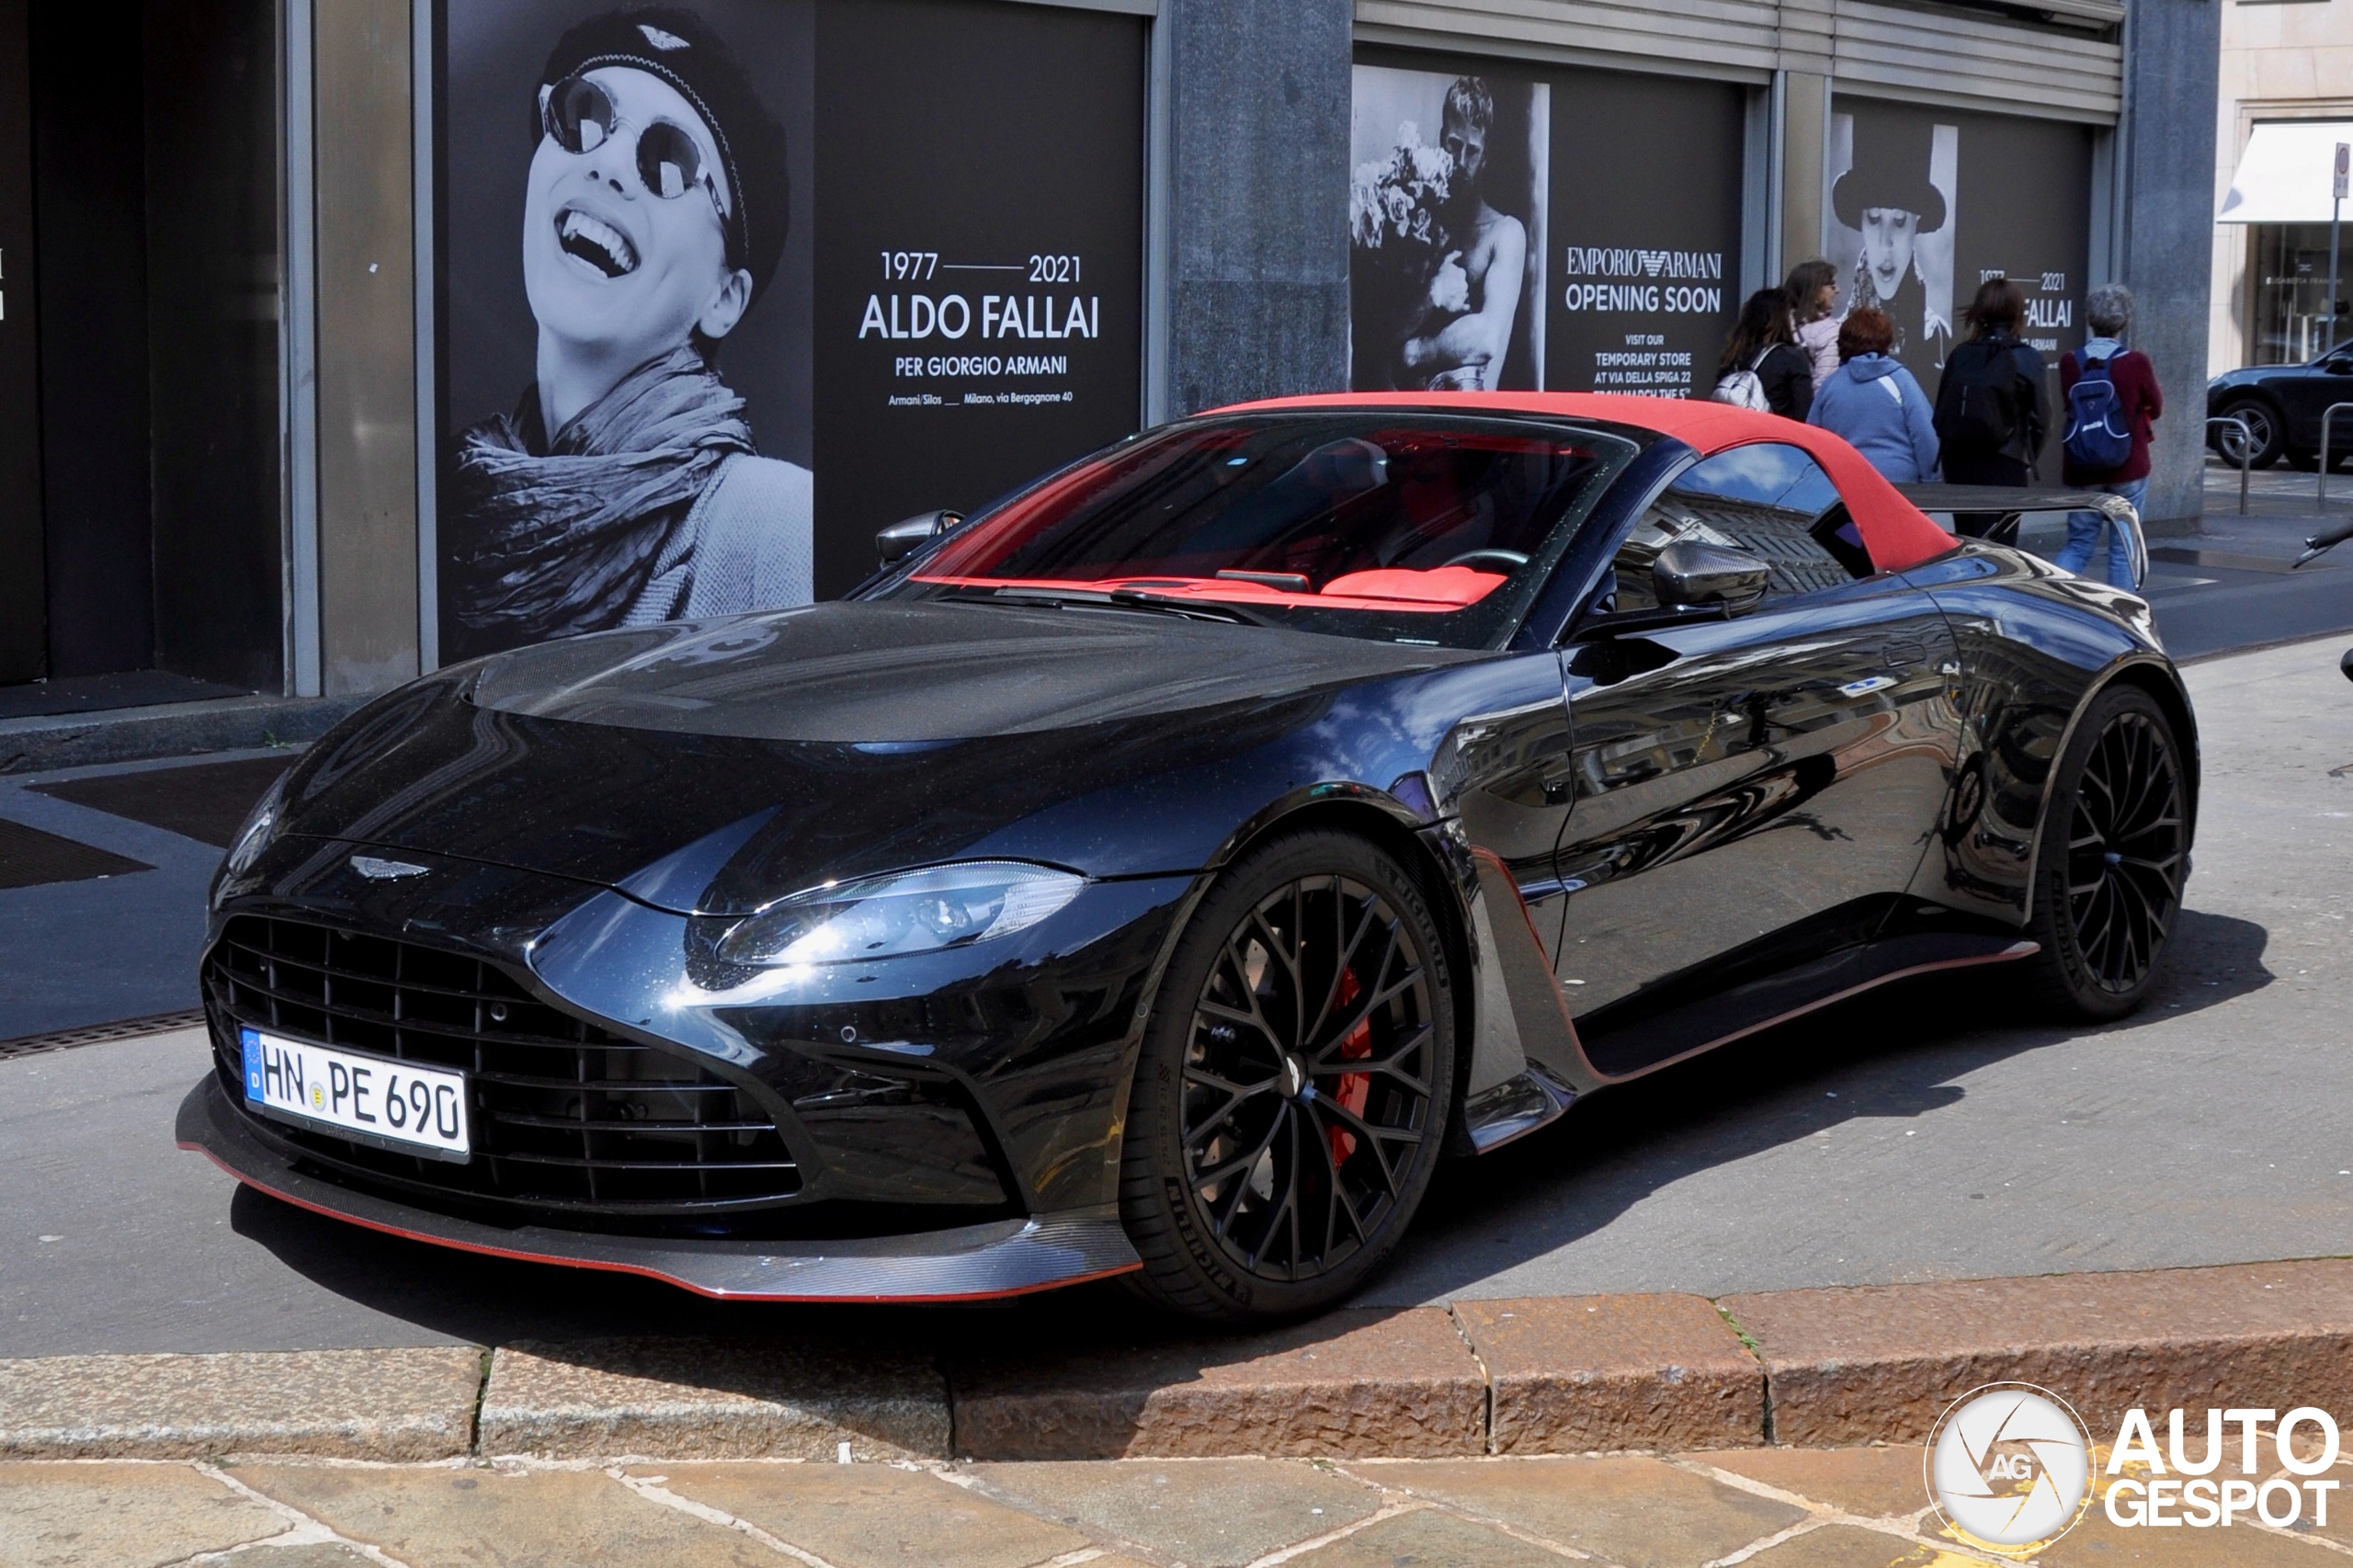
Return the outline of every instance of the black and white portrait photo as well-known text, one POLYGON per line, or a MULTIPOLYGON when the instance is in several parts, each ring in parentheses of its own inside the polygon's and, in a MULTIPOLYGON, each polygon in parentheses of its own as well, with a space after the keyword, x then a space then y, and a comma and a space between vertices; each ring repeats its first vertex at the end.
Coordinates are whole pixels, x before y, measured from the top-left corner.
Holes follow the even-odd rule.
POLYGON ((1927 123, 1906 112, 1874 113, 1865 110, 1833 115, 1827 166, 1830 187, 1824 220, 1826 255, 1840 267, 1840 315, 1866 306, 1886 312, 1897 330, 1894 356, 1940 367, 1954 330, 1953 258, 1958 219, 1958 126, 1927 123))
POLYGON ((444 415, 450 427, 438 507, 441 654, 445 661, 589 631, 809 602, 813 575, 808 187, 813 14, 804 0, 746 0, 643 10, 527 1, 448 9, 441 222, 444 415))
POLYGON ((1358 64, 1353 73, 1350 220, 1351 385, 1355 390, 1537 390, 1542 385, 1550 85, 1513 78, 1358 64))

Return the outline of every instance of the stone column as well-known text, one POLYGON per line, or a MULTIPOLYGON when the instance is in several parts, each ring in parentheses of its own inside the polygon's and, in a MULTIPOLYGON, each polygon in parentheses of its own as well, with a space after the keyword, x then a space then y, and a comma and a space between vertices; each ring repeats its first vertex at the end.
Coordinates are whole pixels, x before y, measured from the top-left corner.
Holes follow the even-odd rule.
POLYGON ((1157 26, 1169 29, 1169 135, 1168 353, 1162 368, 1171 415, 1249 398, 1344 389, 1347 383, 1348 284, 1347 229, 1353 6, 1350 0, 1164 0, 1157 26))
POLYGON ((317 0, 313 10, 319 575, 321 680, 326 695, 385 690, 418 674, 415 339, 413 210, 410 0, 317 0))
POLYGON ((2125 123, 2120 128, 2120 273, 2137 301, 2131 342, 2153 359, 2167 407, 2154 434, 2152 474, 2143 510, 2155 533, 2193 532, 2202 507, 2204 392, 2207 381, 2213 247, 2214 115, 2219 74, 2220 0, 2133 0, 2125 31, 2125 123))

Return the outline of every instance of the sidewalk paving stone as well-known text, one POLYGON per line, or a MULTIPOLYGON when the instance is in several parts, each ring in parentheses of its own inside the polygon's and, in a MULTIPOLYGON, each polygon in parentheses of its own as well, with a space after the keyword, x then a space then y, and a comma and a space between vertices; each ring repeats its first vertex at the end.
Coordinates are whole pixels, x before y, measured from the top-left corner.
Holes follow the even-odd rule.
POLYGON ((1285 1329, 1245 1336, 1027 1351, 1017 1356, 961 1358, 949 1366, 959 1455, 977 1460, 1020 1460, 1266 1454, 1292 1456, 1433 1455, 1484 1451, 1487 1392, 1483 1373, 1447 1311, 1419 1307, 1402 1311, 1347 1310, 1285 1329))
POLYGON ((978 1465, 968 1471, 975 1482, 995 1495, 1072 1527, 1148 1548, 1197 1568, 1233 1568, 1368 1517, 1379 1511, 1382 1500, 1376 1488, 1312 1463, 1288 1460, 1229 1459, 1157 1462, 1046 1462, 978 1465))
POLYGON ((236 1466, 232 1474, 257 1492, 299 1509, 347 1539, 374 1546, 410 1568, 464 1568, 494 1563, 500 1568, 575 1568, 593 1562, 638 1568, 779 1568, 779 1555, 744 1533, 646 1499, 597 1471, 535 1470, 511 1473, 482 1466, 420 1469, 354 1468, 284 1464, 236 1466))
POLYGON ((1418 1509, 1392 1516, 1290 1560, 1302 1568, 1559 1568, 1566 1560, 1561 1554, 1529 1543, 1494 1528, 1435 1510, 1418 1509))
POLYGON ((1392 1490, 1405 1491, 1514 1527, 1540 1539, 1634 1568, 1687 1568, 1724 1556, 1805 1519, 1806 1510, 1744 1492, 1648 1456, 1605 1456, 1575 1459, 1401 1461, 1350 1465, 1347 1472, 1392 1490))
POLYGON ((1691 1461, 1729 1471, 1860 1517, 1911 1517, 1928 1506, 1922 1447, 1915 1445, 1817 1449, 1772 1448, 1691 1454, 1691 1461))
POLYGON ((1613 1449, 1689 1449, 1755 1445, 1764 1440, 1764 1371, 1712 1303, 1688 1294, 1629 1294, 1457 1302, 1453 1314, 1488 1373, 1493 1392, 1492 1449, 1496 1453, 1560 1453, 1613 1449))
POLYGON ((2058 1391, 2097 1435, 2112 1433, 2126 1408, 2313 1404, 2340 1412, 2353 1411, 2353 1260, 2325 1260, 2128 1273, 2095 1273, 1877 1287, 1817 1289, 1726 1297, 1721 1305, 1757 1342, 1768 1381, 1776 1441, 1799 1446, 1924 1440, 1944 1407, 1972 1388, 2001 1381, 2022 1381, 2058 1391))
POLYGON ((75 1357, 0 1360, 0 1459, 76 1458, 174 1458, 258 1452, 392 1460, 427 1460, 461 1454, 468 1447, 480 1380, 481 1351, 461 1347, 75 1357))
POLYGON ((1977 1568, 1987 1560, 1926 1548, 1888 1534, 1848 1525, 1832 1524, 1804 1532, 1745 1560, 1762 1568, 1977 1568))
POLYGON ((632 1469, 631 1473, 682 1497, 733 1516, 839 1568, 870 1568, 909 1563, 954 1563, 959 1568, 1024 1568, 1093 1544, 1076 1531, 1037 1518, 929 1473, 875 1464, 739 1463, 632 1469))
POLYGON ((480 1451, 485 1455, 538 1453, 556 1457, 642 1456, 651 1458, 778 1457, 833 1460, 844 1440, 858 1460, 947 1456, 950 1421, 945 1382, 925 1358, 900 1348, 785 1341, 640 1338, 554 1345, 523 1342, 496 1351, 480 1414, 480 1451))
POLYGON ((176 1562, 206 1551, 219 1551, 283 1534, 289 1526, 282 1517, 188 1466, 120 1463, 0 1464, 0 1565, 40 1564, 46 1568, 115 1568, 176 1562))

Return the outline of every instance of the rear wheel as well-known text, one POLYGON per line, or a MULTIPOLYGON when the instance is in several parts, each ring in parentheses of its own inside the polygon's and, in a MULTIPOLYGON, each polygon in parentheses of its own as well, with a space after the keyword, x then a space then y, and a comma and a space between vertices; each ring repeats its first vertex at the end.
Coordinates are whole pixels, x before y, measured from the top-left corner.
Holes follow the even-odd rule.
POLYGON ((1354 835, 1318 830, 1275 840, 1231 867, 1196 911, 1176 952, 1147 1029, 1131 1101, 1122 1166, 1122 1219, 1146 1266, 1132 1283, 1157 1303, 1195 1317, 1233 1323, 1318 1312, 1345 1300, 1393 1250, 1427 1190, 1453 1095, 1454 1036, 1450 983, 1442 943, 1420 888, 1396 860, 1354 835))
POLYGON ((2041 831, 2031 931, 2043 949, 2034 961, 2034 986, 2052 1011, 2079 1019, 2109 1019, 2130 1013, 2145 996, 2178 912, 2187 863, 2188 820, 2181 756, 2171 723, 2154 699, 2136 687, 2112 687, 2093 700, 2062 758, 2041 831))

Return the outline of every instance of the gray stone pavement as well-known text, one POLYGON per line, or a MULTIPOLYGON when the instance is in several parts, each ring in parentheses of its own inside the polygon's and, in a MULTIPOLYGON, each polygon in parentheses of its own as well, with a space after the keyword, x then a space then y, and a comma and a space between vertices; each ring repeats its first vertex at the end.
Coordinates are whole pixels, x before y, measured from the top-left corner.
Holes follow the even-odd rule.
MULTIPOLYGON (((1588 1101, 1553 1128, 1488 1159, 1448 1165, 1399 1259, 1364 1304, 1623 1290, 1733 1291, 2353 1255, 2353 1023, 2345 928, 2353 895, 2353 691, 2337 672, 2336 639, 2213 661, 2189 670, 2205 740, 2206 793, 2188 903, 2160 992, 2142 1015, 2109 1028, 2069 1032, 2011 1016, 1993 978, 1893 988, 1588 1101)), ((478 1343, 631 1332, 768 1333, 813 1326, 843 1311, 717 1305, 655 1284, 454 1255, 340 1226, 246 1192, 169 1142, 173 1109, 203 1068, 203 1042, 191 1031, 0 1062, 0 1140, 10 1178, 0 1196, 0 1355, 478 1343)), ((962 1312, 858 1313, 932 1335, 949 1322, 1039 1325, 1121 1307, 1099 1290, 962 1312)))
MULTIPOLYGON (((1776 1449, 1689 1454, 1329 1462, 1254 1459, 1006 1464, 642 1463, 567 1466, 509 1460, 404 1467, 299 1462, 0 1464, 0 1563, 20 1568, 107 1568, 207 1562, 243 1568, 426 1568, 493 1562, 524 1568, 608 1562, 651 1568, 894 1568, 909 1562, 977 1568, 1538 1568, 1580 1561, 1612 1568, 1960 1568, 2010 1560, 1964 1545, 1929 1505, 1916 1445, 1827 1449, 1776 1449)), ((2230 1527, 2150 1533, 2110 1522, 2102 1474, 2081 1520, 2033 1561, 2054 1565, 2156 1562, 2185 1568, 2326 1568, 2347 1550, 2346 1510, 2269 1529, 2241 1510, 2230 1527)), ((2134 1464, 2121 1480, 2145 1485, 2146 1467, 2134 1464)), ((2353 1485, 2353 1464, 2329 1472, 2353 1485)))

